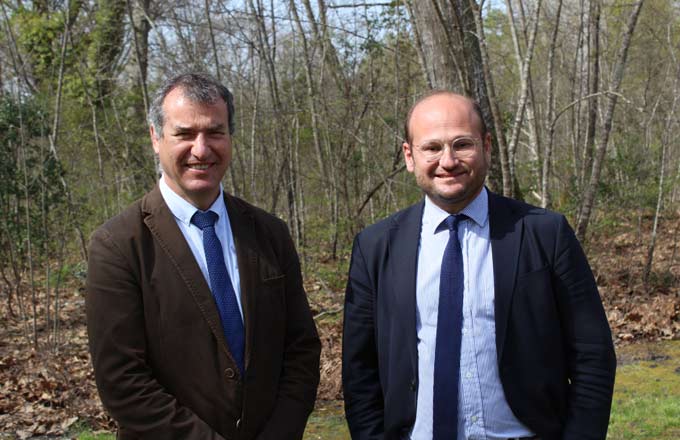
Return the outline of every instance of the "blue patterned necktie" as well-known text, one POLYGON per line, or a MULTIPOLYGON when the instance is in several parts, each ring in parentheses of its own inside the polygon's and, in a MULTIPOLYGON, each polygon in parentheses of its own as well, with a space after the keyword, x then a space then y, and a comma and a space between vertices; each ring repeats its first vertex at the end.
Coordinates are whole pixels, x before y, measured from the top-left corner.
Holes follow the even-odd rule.
POLYGON ((215 231, 214 225, 218 218, 218 214, 212 211, 205 212, 197 210, 190 221, 202 230, 204 251, 208 268, 211 290, 220 315, 223 332, 231 353, 241 373, 244 373, 244 348, 245 344, 244 329, 234 289, 226 267, 222 247, 215 231))
POLYGON ((460 362, 461 336, 463 316, 463 291, 464 287, 463 278, 464 274, 463 269, 462 251, 458 236, 458 223, 468 217, 461 215, 451 215, 445 220, 449 233, 449 238, 442 261, 440 277, 440 285, 435 353, 433 405, 433 440, 456 440, 458 423, 458 393, 460 362))

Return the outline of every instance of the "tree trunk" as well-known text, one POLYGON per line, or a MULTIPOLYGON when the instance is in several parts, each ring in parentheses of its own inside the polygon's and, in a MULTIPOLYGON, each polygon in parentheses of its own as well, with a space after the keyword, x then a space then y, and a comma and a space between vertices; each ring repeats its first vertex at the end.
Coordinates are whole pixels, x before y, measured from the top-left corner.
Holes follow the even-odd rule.
POLYGON ((508 146, 508 159, 511 184, 511 195, 516 198, 518 194, 515 190, 517 183, 515 165, 516 150, 518 145, 520 132, 524 120, 524 116, 529 96, 529 77, 531 61, 533 57, 535 39, 537 31, 539 17, 542 0, 538 0, 535 6, 535 12, 526 50, 526 53, 522 57, 519 39, 515 27, 511 0, 506 0, 510 24, 511 33, 513 38, 520 75, 520 93, 510 139, 508 146))
MULTIPOLYGON (((526 107, 526 122, 528 141, 528 147, 531 158, 531 169, 533 179, 539 189, 541 182, 541 167, 543 154, 542 141, 542 137, 540 133, 539 118, 538 119, 539 111, 536 101, 531 65, 530 64, 527 76, 527 80, 528 93, 526 107)), ((529 44, 529 25, 526 19, 525 6, 523 0, 518 0, 520 25, 522 32, 522 42, 526 48, 529 44)), ((516 183, 516 192, 521 197, 518 179, 515 179, 516 183)), ((538 196, 540 200, 540 195, 533 193, 538 196)), ((541 20, 538 16, 536 20, 541 20)))
POLYGON ((641 8, 645 0, 638 0, 635 4, 629 18, 621 47, 618 54, 614 68, 612 85, 610 89, 613 93, 607 95, 607 105, 604 118, 604 124, 594 160, 588 186, 586 187, 577 224, 576 233, 578 238, 582 241, 585 239, 587 228, 595 201, 595 197, 600 180, 601 172, 604 162, 607 147, 612 126, 614 112, 616 105, 618 94, 623 78, 629 46, 635 29, 641 8))
MULTIPOLYGON (((147 83, 148 61, 148 40, 151 27, 148 15, 150 0, 139 0, 140 10, 134 10, 130 0, 126 0, 128 19, 131 25, 136 65, 138 76, 138 83, 142 98, 142 110, 135 106, 134 112, 144 114, 146 122, 148 120, 149 98, 147 83)), ((157 155, 151 153, 152 149, 131 145, 127 145, 126 159, 131 167, 143 170, 148 170, 149 161, 148 156, 152 156, 154 168, 151 172, 135 173, 134 183, 136 188, 146 188, 150 180, 154 181, 161 176, 158 171, 160 167, 157 155), (137 150, 132 153, 131 148, 137 150)))
POLYGON ((546 208, 551 206, 550 183, 552 160, 552 150, 554 141, 555 127, 553 121, 555 117, 554 74, 555 53, 557 37, 559 33, 559 29, 562 9, 562 0, 559 0, 557 6, 556 17, 549 48, 548 59, 548 70, 546 82, 546 114, 545 125, 548 131, 547 137, 547 141, 543 155, 543 161, 541 169, 541 207, 546 208))
POLYGON ((503 128, 503 123, 493 82, 480 7, 475 0, 451 0, 455 5, 454 9, 465 32, 464 48, 470 56, 470 63, 467 71, 472 83, 475 96, 480 105, 488 128, 493 137, 489 181, 491 188, 497 191, 501 189, 504 195, 510 196, 512 192, 512 184, 508 156, 508 150, 503 128))
POLYGON ((421 59, 422 66, 431 87, 437 89, 455 90, 465 94, 470 90, 466 85, 464 72, 456 60, 460 58, 465 62, 465 55, 461 53, 459 46, 454 40, 455 36, 450 31, 452 14, 448 3, 437 0, 424 0, 418 1, 408 0, 407 4, 415 23, 424 55, 421 59))
MULTIPOLYGON (((588 95, 595 96, 599 93, 600 75, 600 7, 599 0, 591 0, 591 7, 589 12, 588 45, 588 95)), ((599 110, 599 98, 594 98, 587 101, 588 116, 586 126, 586 134, 578 180, 579 184, 577 188, 584 189, 587 176, 587 170, 592 169, 593 153, 595 146, 595 141, 597 122, 597 118, 599 110)))
MULTIPOLYGON (((643 276, 643 284, 648 287, 649 279, 652 268, 657 236, 659 220, 663 204, 665 177, 666 176, 665 169, 667 164, 669 151, 669 146, 673 141, 670 134, 675 123, 675 115, 677 106, 680 99, 680 68, 676 67, 676 72, 671 96, 673 96, 672 105, 666 116, 665 125, 662 133, 661 146, 661 156, 659 164, 659 176, 656 206, 653 224, 643 276)), ((669 51, 673 52, 672 46, 669 51)))

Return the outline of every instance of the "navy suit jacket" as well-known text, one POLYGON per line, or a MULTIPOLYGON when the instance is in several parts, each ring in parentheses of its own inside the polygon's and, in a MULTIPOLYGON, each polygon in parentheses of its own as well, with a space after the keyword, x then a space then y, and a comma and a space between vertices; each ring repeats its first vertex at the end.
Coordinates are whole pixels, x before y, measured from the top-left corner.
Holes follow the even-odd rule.
MULTIPOLYGON (((609 327, 593 275, 580 245, 564 216, 489 192, 490 239, 492 248, 495 296, 496 346, 501 381, 507 401, 517 418, 543 439, 605 439, 613 391, 616 361, 609 327)), ((398 439, 407 437, 415 421, 418 384, 416 318, 416 278, 418 249, 424 201, 421 202, 363 230, 355 239, 346 292, 343 345, 343 382, 347 420, 353 439, 398 439)))

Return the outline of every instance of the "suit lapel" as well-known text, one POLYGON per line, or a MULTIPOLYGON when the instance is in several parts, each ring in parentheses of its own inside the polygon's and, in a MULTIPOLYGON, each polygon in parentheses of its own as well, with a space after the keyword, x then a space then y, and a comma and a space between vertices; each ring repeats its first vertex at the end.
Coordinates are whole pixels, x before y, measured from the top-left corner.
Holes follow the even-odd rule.
POLYGON ((240 282, 240 297, 243 310, 246 342, 245 349, 245 365, 248 366, 252 349, 255 324, 257 318, 256 305, 257 296, 253 293, 258 291, 258 286, 260 279, 258 248, 255 231, 255 224, 251 215, 244 206, 224 192, 225 200, 236 251, 240 282))
MULTIPOLYGON (((163 250, 184 282, 186 289, 196 303, 213 334, 220 343, 219 345, 228 353, 228 347, 222 329, 218 312, 208 284, 205 279, 195 258, 175 220, 174 216, 162 198, 158 185, 146 195, 142 203, 142 210, 144 214, 144 221, 156 241, 163 250)), ((167 294, 182 295, 185 289, 177 288, 167 294)))
POLYGON ((399 314, 395 318, 403 324, 403 328, 412 329, 407 335, 408 340, 403 341, 409 351, 413 371, 417 372, 417 364, 416 303, 416 278, 418 249, 424 205, 424 200, 407 209, 395 219, 390 231, 389 247, 388 252, 393 283, 392 287, 394 296, 392 299, 396 302, 394 310, 399 314))
POLYGON ((507 326, 517 272, 517 267, 523 229, 523 223, 514 208, 502 198, 489 191, 490 236, 492 249, 495 297, 495 308, 496 340, 498 361, 500 362, 502 358, 507 326))

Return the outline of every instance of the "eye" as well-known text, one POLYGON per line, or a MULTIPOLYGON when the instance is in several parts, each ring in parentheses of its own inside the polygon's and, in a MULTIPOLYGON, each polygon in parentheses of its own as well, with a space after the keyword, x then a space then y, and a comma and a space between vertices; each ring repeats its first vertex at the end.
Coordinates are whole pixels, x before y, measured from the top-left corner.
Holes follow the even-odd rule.
POLYGON ((453 148, 456 150, 467 150, 474 149, 476 145, 476 143, 473 139, 469 139, 465 138, 467 139, 462 139, 456 140, 453 144, 453 148))
POLYGON ((195 136, 195 134, 191 132, 178 132, 174 134, 174 138, 175 137, 181 140, 189 140, 194 138, 195 136))
POLYGON ((421 149, 425 152, 432 153, 436 153, 442 150, 443 146, 439 144, 426 144, 421 147, 421 149))
POLYGON ((209 136, 217 138, 217 137, 221 137, 225 136, 226 132, 223 130, 212 130, 208 132, 208 134, 209 136))

